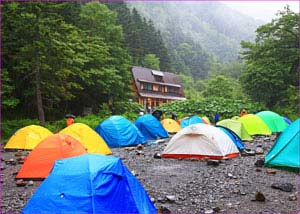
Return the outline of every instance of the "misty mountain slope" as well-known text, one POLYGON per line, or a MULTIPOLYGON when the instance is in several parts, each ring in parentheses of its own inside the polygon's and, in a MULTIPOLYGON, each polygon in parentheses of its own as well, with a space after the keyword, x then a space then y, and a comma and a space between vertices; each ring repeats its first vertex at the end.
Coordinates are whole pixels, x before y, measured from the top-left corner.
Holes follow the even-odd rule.
POLYGON ((128 6, 131 8, 135 8, 145 17, 152 20, 157 28, 160 30, 165 40, 169 47, 173 47, 184 41, 178 41, 180 37, 186 41, 192 40, 192 41, 201 45, 205 51, 216 56, 223 61, 230 61, 236 59, 240 50, 240 40, 253 40, 255 37, 255 31, 262 23, 248 16, 241 14, 225 5, 220 2, 127 2, 128 6))

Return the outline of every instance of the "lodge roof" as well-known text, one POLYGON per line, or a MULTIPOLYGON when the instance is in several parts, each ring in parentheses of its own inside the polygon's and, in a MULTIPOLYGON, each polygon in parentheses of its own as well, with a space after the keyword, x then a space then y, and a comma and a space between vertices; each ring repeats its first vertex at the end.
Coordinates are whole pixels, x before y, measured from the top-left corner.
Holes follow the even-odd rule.
POLYGON ((163 98, 166 99, 177 99, 175 100, 185 99, 184 97, 183 88, 180 82, 179 76, 173 73, 153 70, 147 68, 137 67, 133 67, 132 69, 133 79, 137 89, 138 94, 143 97, 163 98), (173 87, 178 88, 178 93, 166 93, 150 91, 142 90, 141 88, 141 84, 142 82, 146 83, 150 83, 160 85, 169 86, 173 87), (159 81, 154 77, 157 76, 162 79, 159 81))

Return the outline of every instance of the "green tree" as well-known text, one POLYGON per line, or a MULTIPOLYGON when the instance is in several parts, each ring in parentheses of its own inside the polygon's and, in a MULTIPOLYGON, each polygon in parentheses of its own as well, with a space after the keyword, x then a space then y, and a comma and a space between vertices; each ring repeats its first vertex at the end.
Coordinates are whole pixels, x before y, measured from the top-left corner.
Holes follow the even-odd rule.
POLYGON ((171 68, 169 54, 165 44, 160 33, 154 26, 152 21, 141 17, 141 16, 136 9, 130 10, 125 3, 121 2, 112 2, 105 4, 112 10, 117 12, 117 23, 121 25, 123 30, 124 36, 124 43, 128 48, 130 55, 132 56, 133 64, 138 66, 142 66, 144 58, 147 54, 155 54, 160 60, 160 69, 157 70, 169 71, 171 68))
POLYGON ((2 69, 1 74, 1 84, 2 82, 1 89, 1 99, 2 109, 5 110, 14 108, 19 102, 19 101, 13 94, 14 89, 14 85, 12 84, 11 80, 8 75, 7 69, 2 69))
POLYGON ((160 70, 160 61, 158 57, 157 58, 155 54, 148 54, 144 57, 143 64, 144 67, 156 70, 160 70))
POLYGON ((51 3, 28 3, 24 4, 12 3, 3 4, 3 30, 2 34, 3 42, 3 67, 9 72, 9 77, 13 80, 16 96, 21 100, 20 109, 37 109, 38 117, 41 122, 45 122, 45 110, 51 108, 62 100, 68 100, 74 98, 73 89, 80 89, 80 85, 71 81, 72 77, 80 73, 80 68, 85 60, 78 52, 82 44, 81 37, 76 28, 71 25, 64 22, 61 16, 56 13, 61 4, 51 3), (36 108, 32 108, 35 104, 36 108))
POLYGON ((203 97, 220 97, 232 99, 240 99, 245 98, 240 85, 238 81, 228 77, 226 77, 222 75, 218 75, 218 76, 209 79, 204 82, 204 89, 202 92, 203 97))
POLYGON ((129 71, 131 63, 131 58, 123 44, 124 38, 121 25, 117 25, 117 14, 107 8, 107 6, 101 3, 95 2, 84 4, 81 9, 79 26, 84 32, 84 37, 88 45, 86 55, 88 58, 88 62, 84 64, 84 68, 87 72, 88 78, 91 81, 84 81, 84 93, 82 96, 78 96, 78 101, 84 99, 87 105, 97 108, 102 102, 110 100, 124 100, 130 94, 130 73, 129 71), (100 103, 95 102, 98 100, 100 103))
POLYGON ((179 76, 181 80, 181 84, 183 85, 185 97, 188 99, 198 99, 202 97, 201 92, 203 90, 204 86, 202 81, 201 80, 197 80, 195 81, 193 77, 188 75, 182 74, 179 75, 179 76))
POLYGON ((130 75, 129 71, 131 59, 123 43, 123 35, 121 26, 116 24, 116 14, 108 9, 105 5, 95 2, 83 4, 61 3, 25 3, 27 4, 11 3, 2 4, 3 14, 2 18, 3 24, 2 36, 3 40, 3 66, 7 72, 2 74, 3 81, 4 95, 14 102, 13 98, 20 101, 12 113, 19 112, 24 116, 36 116, 36 111, 40 121, 45 122, 46 116, 54 119, 57 116, 61 117, 65 112, 70 111, 80 114, 85 105, 99 108, 100 104, 111 99, 118 100, 124 100, 130 92, 130 75), (72 23, 70 16, 77 14, 78 18, 72 23), (68 13, 67 8, 76 8, 73 12, 68 13))
POLYGON ((213 60, 211 64, 211 65, 209 73, 209 77, 213 77, 217 75, 222 75, 236 79, 240 79, 239 78, 244 69, 245 65, 241 62, 237 60, 235 61, 224 63, 222 63, 218 60, 213 60))
MULTIPOLYGON (((286 105, 288 102, 282 102, 286 97, 286 95, 291 88, 292 87, 297 87, 299 92, 299 79, 297 69, 299 70, 299 28, 300 18, 299 14, 292 12, 287 6, 284 11, 279 12, 276 19, 274 19, 269 23, 262 26, 257 29, 257 34, 255 43, 247 42, 243 41, 241 44, 244 49, 243 56, 245 60, 246 66, 245 70, 242 74, 241 78, 242 84, 246 92, 250 95, 253 100, 261 102, 271 108, 276 105, 286 105)), ((292 106, 290 107, 295 109, 298 107, 292 106)))

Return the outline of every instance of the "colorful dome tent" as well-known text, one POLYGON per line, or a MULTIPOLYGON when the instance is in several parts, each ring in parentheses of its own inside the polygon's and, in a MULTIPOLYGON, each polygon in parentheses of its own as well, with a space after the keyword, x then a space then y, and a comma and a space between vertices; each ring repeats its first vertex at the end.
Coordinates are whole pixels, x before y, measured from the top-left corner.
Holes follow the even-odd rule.
POLYGON ((37 125, 30 125, 22 128, 16 131, 12 136, 7 143, 4 148, 7 149, 22 149, 31 150, 35 148, 41 141, 50 136, 54 134, 53 133, 47 129, 41 126, 37 125))
POLYGON ((272 132, 266 124, 259 116, 252 114, 246 114, 238 119, 238 121, 240 121, 242 123, 249 135, 271 135, 272 133, 272 132))
POLYGON ((156 209, 150 199, 143 187, 135 177, 131 173, 118 157, 98 155, 99 154, 85 154, 79 156, 56 161, 50 175, 42 183, 21 212, 25 214, 30 213, 55 213, 59 210, 59 213, 147 213, 156 213, 156 209))
POLYGON ((286 117, 283 117, 282 115, 282 117, 284 120, 288 125, 292 124, 292 121, 286 117))
POLYGON ((168 138, 168 134, 167 132, 162 125, 159 120, 158 120, 153 116, 150 114, 145 114, 147 115, 140 116, 135 122, 136 127, 137 127, 147 140, 154 140, 158 138, 168 138))
POLYGON ((203 123, 202 117, 201 119, 200 117, 195 115, 196 116, 194 116, 181 120, 180 123, 181 128, 184 128, 190 125, 196 124, 203 123))
POLYGON ((273 133, 276 133, 281 132, 287 128, 288 126, 288 125, 282 117, 278 114, 274 112, 270 111, 262 111, 255 114, 258 116, 264 121, 273 133))
POLYGON ((181 127, 180 126, 175 120, 171 119, 163 119, 161 122, 161 123, 165 129, 168 133, 176 133, 181 130, 181 127))
POLYGON ((239 116, 234 116, 230 119, 235 120, 237 120, 241 117, 239 116))
POLYGON ((289 168, 294 169, 298 171, 300 168, 300 120, 299 118, 293 122, 290 126, 283 131, 267 154, 265 158, 265 166, 270 167, 274 167, 289 168))
POLYGON ((196 124, 187 127, 183 129, 175 135, 173 137, 169 142, 163 152, 162 155, 163 158, 199 158, 197 159, 207 158, 216 159, 231 158, 239 156, 239 151, 230 137, 221 130, 213 126, 204 124, 196 124))
POLYGON ((225 127, 219 126, 215 126, 225 132, 231 139, 239 150, 241 150, 245 149, 245 147, 241 139, 236 133, 229 129, 225 127))
POLYGON ((82 123, 75 123, 60 131, 60 133, 69 135, 73 137, 81 143, 82 143, 85 148, 86 148, 88 153, 94 153, 107 155, 108 154, 112 154, 111 150, 109 148, 106 143, 101 137, 100 135, 87 125, 82 123))
POLYGON ((248 133, 241 122, 237 120, 233 119, 225 119, 220 121, 215 125, 225 127, 231 130, 236 134, 244 141, 250 141, 254 139, 248 134, 248 133))
POLYGON ((105 141, 110 148, 127 146, 131 146, 145 143, 146 141, 145 137, 142 134, 137 127, 128 120, 121 116, 115 115, 105 120, 96 127, 95 130, 105 141))
POLYGON ((72 137, 68 135, 62 134, 55 134, 45 139, 36 146, 34 150, 29 154, 17 175, 16 178, 44 178, 48 176, 52 168, 55 161, 56 160, 69 157, 80 155, 86 153, 86 150, 81 143, 72 137))
POLYGON ((210 125, 211 123, 208 117, 207 116, 203 116, 202 119, 203 123, 208 124, 210 125))

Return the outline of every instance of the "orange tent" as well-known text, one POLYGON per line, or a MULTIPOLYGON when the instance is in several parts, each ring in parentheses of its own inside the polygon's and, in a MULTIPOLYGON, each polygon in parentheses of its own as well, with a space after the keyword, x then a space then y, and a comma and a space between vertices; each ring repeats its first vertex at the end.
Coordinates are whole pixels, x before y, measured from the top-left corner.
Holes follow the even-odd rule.
POLYGON ((53 165, 56 160, 70 157, 77 156, 88 152, 86 150, 81 143, 72 137, 68 135, 62 134, 55 134, 48 137, 39 143, 30 154, 29 154, 17 175, 16 178, 44 178, 48 176, 51 170, 53 165))

